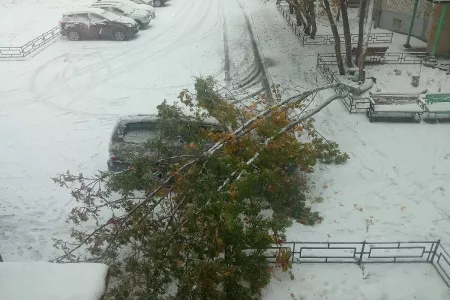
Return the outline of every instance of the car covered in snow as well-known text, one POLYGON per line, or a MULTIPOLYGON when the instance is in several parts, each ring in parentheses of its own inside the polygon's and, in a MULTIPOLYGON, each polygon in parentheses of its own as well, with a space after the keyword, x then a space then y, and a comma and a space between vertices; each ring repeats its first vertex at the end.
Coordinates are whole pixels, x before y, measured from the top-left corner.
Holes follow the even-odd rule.
POLYGON ((168 0, 154 0, 153 3, 154 1, 154 5, 155 7, 159 7, 163 6, 167 1, 168 3, 168 0))
POLYGON ((149 12, 152 19, 156 17, 156 13, 154 7, 150 5, 143 3, 139 4, 133 1, 129 0, 96 0, 97 3, 115 3, 128 5, 130 7, 136 10, 142 10, 147 11, 149 12))
MULTIPOLYGON (((144 149, 145 156, 156 159, 155 154, 152 150, 147 151, 148 147, 147 144, 149 140, 157 138, 159 133, 158 124, 158 115, 128 115, 120 118, 114 127, 109 147, 109 158, 107 162, 109 171, 118 171, 127 169, 136 154, 142 154, 144 149)), ((170 136, 165 136, 176 148, 190 142, 188 137, 182 133, 174 131, 170 136)), ((215 119, 209 118, 201 121, 200 128, 215 132, 223 132, 225 131, 215 119)), ((183 126, 185 129, 189 127, 189 121, 185 121, 183 126)), ((213 146, 209 144, 206 146, 213 146)))
POLYGON ((151 5, 152 7, 156 6, 154 4, 154 1, 152 0, 130 0, 138 4, 144 4, 151 5))
POLYGON ((113 13, 119 16, 125 16, 134 19, 139 25, 142 28, 148 25, 152 18, 150 12, 143 10, 138 10, 131 7, 125 4, 121 3, 108 3, 98 2, 93 4, 89 7, 95 8, 99 8, 113 13))
POLYGON ((170 0, 130 0, 137 3, 145 2, 143 3, 150 5, 154 7, 160 7, 164 5, 165 3, 169 1, 170 0))
POLYGON ((61 35, 68 37, 69 40, 76 41, 87 38, 92 38, 97 39, 105 37, 111 38, 117 41, 124 41, 135 35, 139 30, 139 26, 133 19, 126 17, 122 17, 107 11, 97 8, 80 8, 82 9, 68 11, 65 13, 60 21, 61 35))

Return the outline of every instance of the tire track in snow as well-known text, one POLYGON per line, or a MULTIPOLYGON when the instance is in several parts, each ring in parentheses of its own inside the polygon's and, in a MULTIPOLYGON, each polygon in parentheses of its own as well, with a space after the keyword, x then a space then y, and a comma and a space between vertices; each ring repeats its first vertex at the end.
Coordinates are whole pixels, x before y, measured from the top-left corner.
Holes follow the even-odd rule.
MULTIPOLYGON (((197 1, 197 6, 191 7, 191 4, 183 6, 174 15, 180 14, 190 7, 190 14, 182 18, 189 20, 189 23, 182 27, 173 26, 177 24, 177 18, 173 17, 168 30, 164 31, 158 35, 151 37, 153 42, 155 42, 154 38, 163 36, 170 41, 153 51, 149 51, 142 46, 148 44, 150 40, 146 40, 129 50, 108 58, 109 61, 113 61, 118 58, 133 54, 134 60, 115 70, 112 70, 105 57, 97 52, 93 53, 100 56, 100 60, 82 68, 76 68, 78 73, 84 74, 89 71, 91 71, 92 80, 90 80, 88 85, 80 92, 75 93, 69 88, 67 95, 73 99, 66 105, 61 105, 48 100, 53 96, 47 96, 51 90, 60 84, 67 87, 69 78, 67 78, 68 69, 75 67, 70 64, 66 65, 64 69, 59 72, 61 75, 44 91, 38 92, 36 88, 36 81, 43 69, 53 62, 58 61, 63 55, 52 60, 37 69, 32 79, 31 90, 34 91, 36 98, 46 105, 56 109, 68 112, 85 115, 93 115, 110 116, 118 114, 100 114, 73 109, 67 107, 79 101, 94 88, 103 83, 110 84, 108 81, 116 75, 121 74, 142 63, 146 60, 154 58, 161 54, 168 54, 176 49, 176 44, 181 43, 188 39, 192 40, 192 33, 197 33, 199 28, 204 20, 211 15, 212 6, 217 4, 219 0, 207 1, 208 5, 206 6, 197 1), (95 77, 95 73, 100 69, 106 69, 107 74, 101 78, 95 77), (199 15, 199 11, 200 5, 203 10, 203 14, 199 15), (182 28, 181 32, 178 28, 182 28)), ((217 28, 221 25, 220 12, 218 20, 215 20, 215 25, 208 30, 194 37, 194 42, 200 41, 214 34, 217 28)), ((142 87, 129 87, 121 85, 121 89, 142 90, 142 87)), ((96 98, 102 100, 106 100, 106 98, 89 96, 90 99, 96 98)), ((211 75, 216 76, 222 72, 222 69, 211 75)), ((153 88, 147 86, 146 90, 152 90, 153 88)), ((84 56, 80 61, 85 60, 84 56)), ((217 10, 220 11, 220 5, 217 10)))
POLYGON ((222 4, 221 7, 221 13, 223 17, 223 33, 224 53, 224 57, 225 55, 224 62, 225 82, 227 89, 230 90, 231 86, 230 64, 229 48, 228 37, 227 23, 223 9, 222 4))
MULTIPOLYGON (((272 95, 270 85, 268 78, 267 71, 264 65, 253 30, 250 19, 243 6, 238 0, 234 1, 238 5, 241 15, 244 17, 245 25, 240 39, 247 35, 246 42, 250 42, 250 49, 252 57, 252 62, 249 69, 242 76, 238 74, 239 78, 232 78, 231 71, 232 66, 231 59, 233 56, 230 50, 227 18, 224 13, 224 26, 223 31, 224 55, 225 57, 224 62, 225 80, 228 90, 235 92, 238 94, 245 94, 244 99, 252 98, 263 91, 272 99, 272 95), (259 83, 263 87, 254 89, 259 83), (232 79, 234 87, 231 87, 231 83, 232 79)), ((249 55, 245 53, 243 60, 236 65, 243 65, 249 55)), ((239 42, 235 48, 246 48, 241 44, 244 42, 239 42)))
POLYGON ((270 100, 274 99, 273 98, 273 97, 270 85, 267 74, 267 71, 264 65, 255 37, 252 26, 251 25, 250 20, 244 8, 239 0, 236 0, 244 16, 249 34, 250 36, 252 46, 255 59, 255 62, 261 70, 262 76, 262 84, 266 92, 266 93, 270 100))

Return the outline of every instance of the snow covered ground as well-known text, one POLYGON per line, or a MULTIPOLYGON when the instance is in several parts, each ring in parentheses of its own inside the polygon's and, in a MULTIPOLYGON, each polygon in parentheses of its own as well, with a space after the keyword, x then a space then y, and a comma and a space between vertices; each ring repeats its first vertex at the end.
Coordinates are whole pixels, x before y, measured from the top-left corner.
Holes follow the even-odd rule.
POLYGON ((442 281, 432 266, 427 264, 413 265, 408 264, 402 265, 383 264, 371 265, 364 265, 363 269, 357 265, 309 264, 294 265, 293 269, 294 279, 290 279, 288 274, 284 273, 275 275, 268 287, 263 292, 263 299, 292 300, 370 300, 409 300, 450 299, 450 290, 442 281))
MULTIPOLYGON (((324 217, 322 224, 312 227, 296 224, 288 231, 288 240, 317 241, 361 241, 365 239, 375 241, 428 240, 442 239, 445 245, 450 246, 450 205, 447 200, 450 181, 450 146, 449 124, 415 124, 369 123, 365 115, 350 115, 340 102, 334 102, 316 116, 317 129, 329 139, 338 142, 343 150, 349 153, 351 159, 343 166, 319 166, 311 177, 312 186, 309 192, 311 198, 322 197, 324 202, 312 204, 324 217), (373 224, 366 230, 366 221, 371 219, 373 224)), ((275 81, 283 85, 293 85, 300 89, 307 89, 316 84, 315 69, 315 55, 325 47, 321 46, 301 47, 285 21, 273 5, 260 6, 257 0, 246 1, 255 21, 255 31, 268 37, 260 40, 266 55, 277 63, 267 69, 275 81), (263 20, 271 20, 270 24, 263 20)), ((289 94, 294 94, 295 90, 288 90, 289 94)))
POLYGON ((88 264, 80 263, 58 264, 44 262, 22 263, 4 262, 0 264, 0 299, 29 300, 37 299, 56 300, 99 300, 105 291, 105 283, 107 278, 108 266, 101 264, 88 264))
POLYGON ((430 93, 435 93, 439 92, 446 93, 450 93, 450 84, 449 86, 450 76, 445 74, 447 73, 438 69, 433 69, 428 67, 422 66, 422 68, 416 65, 386 65, 382 66, 371 66, 367 68, 367 76, 372 76, 377 78, 377 82, 373 89, 374 92, 397 93, 420 93, 426 91, 430 93), (420 76, 420 80, 418 88, 411 86, 412 76, 420 76), (396 75, 396 68, 400 71, 399 75, 396 75))
POLYGON ((68 191, 58 187, 49 178, 67 170, 89 174, 106 167, 110 134, 119 115, 156 112, 156 106, 166 98, 173 102, 182 88, 193 88, 194 76, 205 74, 213 75, 223 81, 223 55, 222 19, 220 0, 205 0, 193 2, 173 0, 167 6, 158 9, 156 18, 149 29, 140 31, 134 40, 123 43, 111 41, 84 41, 75 43, 60 39, 33 58, 23 62, 9 61, 0 62, 0 135, 2 139, 0 150, 0 251, 5 261, 30 260, 45 260, 55 256, 51 237, 67 237, 70 227, 64 222, 73 204, 68 191))
POLYGON ((53 1, 41 0, 2 0, 0 3, 0 46, 21 46, 25 44, 29 41, 56 26, 57 26, 63 12, 72 8, 77 7, 93 2, 88 0, 76 0, 72 1, 58 0, 53 1))
MULTIPOLYGON (((174 100, 182 88, 192 88, 193 76, 212 75, 235 88, 252 72, 253 50, 243 12, 235 0, 205 0, 189 1, 171 0, 167 6, 157 10, 157 17, 148 30, 140 31, 136 39, 123 43, 108 41, 85 41, 73 43, 60 39, 33 58, 20 62, 0 62, 0 134, 3 138, 0 149, 0 252, 6 261, 46 260, 58 253, 52 248, 51 237, 67 237, 70 228, 64 221, 74 202, 67 191, 53 184, 49 177, 66 170, 88 174, 106 168, 107 150, 110 133, 118 115, 155 112, 155 108, 163 99, 174 100)), ((350 115, 340 102, 334 102, 316 116, 317 129, 329 139, 338 142, 351 158, 347 164, 340 166, 318 166, 315 173, 310 176, 311 184, 308 194, 311 199, 320 197, 324 200, 312 205, 324 218, 322 224, 312 227, 296 224, 288 230, 288 240, 317 241, 354 241, 442 240, 445 247, 450 249, 450 205, 448 201, 450 181, 450 125, 369 123, 365 115, 350 115)), ((361 270, 355 266, 294 266, 296 281, 283 280, 278 290, 276 280, 264 291, 269 299, 326 299, 325 289, 329 299, 370 299, 425 299, 420 288, 436 290, 431 299, 448 299, 443 282, 426 266, 367 266, 370 276, 363 281, 361 270), (395 298, 398 290, 406 292, 395 298), (394 277, 400 285, 391 283, 394 277)), ((316 85, 315 63, 317 52, 332 52, 332 45, 302 47, 275 7, 275 0, 263 5, 261 0, 240 1, 248 16, 270 79, 286 88, 286 95, 292 95, 316 85)), ((395 34, 391 49, 400 49, 405 37, 395 34)), ((53 1, 39 0, 44 7, 53 1)), ((261 85, 249 86, 252 91, 260 89, 261 85)), ((439 80, 444 87, 448 79, 443 78, 439 80)), ((62 6, 67 0, 58 0, 62 6)), ((322 100, 325 94, 315 100, 322 100)))

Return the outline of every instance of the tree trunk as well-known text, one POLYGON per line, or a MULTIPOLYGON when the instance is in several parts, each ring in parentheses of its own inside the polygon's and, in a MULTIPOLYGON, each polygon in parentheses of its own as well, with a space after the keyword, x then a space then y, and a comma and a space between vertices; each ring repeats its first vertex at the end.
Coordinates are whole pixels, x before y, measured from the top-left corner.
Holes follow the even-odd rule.
POLYGON ((296 7, 295 10, 296 18, 298 27, 299 26, 304 25, 306 28, 307 24, 302 15, 301 11, 299 7, 296 7))
MULTIPOLYGON (((306 35, 310 35, 311 33, 312 24, 311 19, 311 13, 308 8, 305 8, 300 2, 301 0, 297 0, 299 4, 299 8, 301 9, 304 16, 305 16, 306 22, 304 28, 304 32, 306 35)), ((306 0, 302 0, 304 1, 306 1, 306 0)))
POLYGON ((340 39, 338 30, 332 14, 329 2, 329 0, 323 0, 325 10, 327 14, 331 27, 332 32, 335 40, 335 52, 339 70, 340 75, 344 75, 345 71, 343 63, 341 50, 340 43, 340 39))
POLYGON ((373 17, 374 0, 369 0, 368 7, 368 15, 366 19, 365 26, 365 33, 363 45, 359 59, 359 78, 360 82, 365 80, 364 67, 364 62, 367 50, 369 39, 371 33, 373 17))
POLYGON ((364 23, 365 13, 367 2, 367 0, 360 0, 359 20, 359 24, 358 41, 357 49, 356 54, 356 64, 359 64, 359 59, 362 47, 363 42, 364 30, 364 23))
POLYGON ((293 8, 294 6, 294 11, 296 16, 297 24, 298 26, 303 25, 304 25, 305 29, 307 27, 307 23, 303 17, 302 13, 302 9, 300 4, 298 0, 291 0, 292 2, 293 8))
POLYGON ((346 0, 341 0, 340 3, 340 9, 342 14, 343 26, 344 36, 345 40, 346 56, 346 61, 347 65, 349 68, 353 67, 352 56, 352 45, 351 34, 349 26, 348 13, 347 7, 348 5, 348 1, 346 0))
POLYGON ((308 8, 308 10, 310 14, 311 27, 310 38, 313 39, 314 39, 317 32, 316 17, 316 12, 315 12, 313 0, 303 0, 305 1, 308 8))

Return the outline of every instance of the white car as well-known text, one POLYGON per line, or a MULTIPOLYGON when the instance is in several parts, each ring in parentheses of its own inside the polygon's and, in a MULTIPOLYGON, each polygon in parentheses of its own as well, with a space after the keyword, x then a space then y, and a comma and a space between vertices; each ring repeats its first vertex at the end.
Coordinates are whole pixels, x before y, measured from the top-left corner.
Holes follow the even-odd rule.
POLYGON ((97 3, 102 3, 119 4, 123 4, 127 5, 136 10, 144 10, 149 12, 152 18, 155 18, 156 15, 154 7, 150 5, 146 4, 139 4, 133 1, 129 0, 96 0, 97 3))
POLYGON ((148 25, 152 18, 148 11, 140 10, 136 10, 125 4, 119 3, 105 3, 100 2, 96 3, 92 3, 90 7, 96 8, 100 8, 111 12, 116 14, 116 15, 129 17, 135 20, 139 25, 142 28, 148 25))
POLYGON ((154 2, 153 0, 130 0, 138 4, 144 4, 149 5, 153 7, 155 7, 154 2))
POLYGON ((146 4, 150 5, 154 7, 160 7, 164 5, 165 3, 169 1, 170 0, 130 0, 139 4, 146 4))
POLYGON ((138 4, 143 4, 152 5, 150 6, 155 7, 154 0, 130 0, 138 4))

